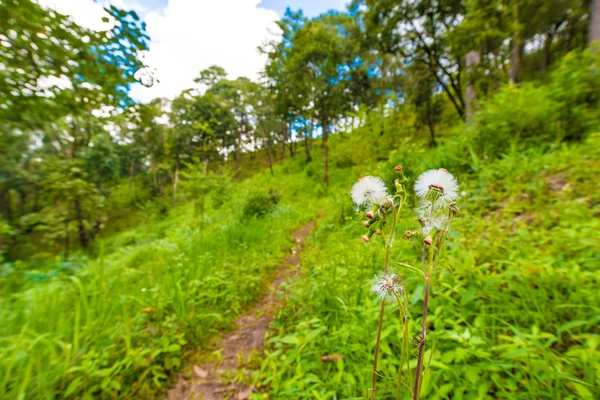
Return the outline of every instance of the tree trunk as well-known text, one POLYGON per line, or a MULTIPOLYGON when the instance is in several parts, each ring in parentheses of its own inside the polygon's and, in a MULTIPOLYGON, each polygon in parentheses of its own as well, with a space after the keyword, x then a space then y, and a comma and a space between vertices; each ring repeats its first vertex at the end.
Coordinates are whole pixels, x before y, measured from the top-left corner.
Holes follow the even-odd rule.
POLYGON ((38 212, 40 207, 39 206, 39 193, 40 191, 38 186, 36 185, 34 185, 34 201, 33 210, 34 212, 38 212))
POLYGON ((515 38, 511 42, 510 59, 509 78, 509 82, 517 84, 520 80, 520 74, 521 50, 521 45, 519 40, 515 38))
POLYGON ((64 224, 65 228, 64 229, 65 238, 64 243, 64 258, 65 260, 68 259, 69 254, 69 250, 70 246, 69 239, 68 221, 65 221, 64 224))
POLYGON ((205 156, 203 160, 203 171, 204 175, 207 175, 208 171, 209 161, 209 157, 207 156, 205 156))
POLYGON ((476 91, 473 80, 473 74, 479 64, 481 60, 481 53, 477 50, 473 50, 468 52, 466 56, 466 62, 467 78, 468 84, 466 88, 466 122, 469 123, 471 122, 474 114, 474 109, 476 98, 476 91))
POLYGON ((272 156, 272 152, 271 148, 272 146, 270 137, 268 137, 267 140, 267 147, 266 149, 269 166, 270 172, 273 177, 274 174, 273 169, 272 156))
POLYGON ((309 146, 309 138, 310 134, 308 126, 308 124, 305 128, 305 135, 304 146, 305 144, 306 161, 308 162, 312 161, 312 159, 309 146))
POLYGON ((290 123, 288 130, 288 135, 290 139, 288 143, 289 150, 290 154, 290 156, 293 160, 294 156, 294 142, 292 139, 292 127, 290 123))
POLYGON ((541 67, 542 72, 546 72, 548 68, 551 63, 551 50, 552 44, 554 37, 553 33, 550 30, 546 35, 544 45, 543 47, 544 55, 541 67))
POLYGON ((75 213, 78 229, 79 239, 81 247, 85 249, 89 247, 89 241, 85 227, 83 219, 83 215, 79 199, 76 199, 74 203, 75 213))
POLYGON ((284 156, 285 149, 287 138, 287 126, 284 126, 283 130, 282 131, 282 138, 280 146, 280 160, 283 160, 284 156))
POLYGON ((379 113, 380 111, 380 119, 381 123, 380 130, 380 136, 383 136, 385 133, 385 124, 384 109, 384 105, 382 104, 381 103, 379 113))
MULTIPOLYGON (((590 16, 590 22, 589 39, 590 43, 600 40, 600 0, 593 0, 592 8, 590 16)), ((600 45, 596 45, 595 47, 597 50, 600 45)))
POLYGON ((23 190, 19 192, 19 211, 20 217, 23 217, 26 213, 26 207, 27 195, 25 191, 26 190, 23 190))
POLYGON ((510 57, 509 80, 510 83, 518 83, 520 80, 520 70, 522 47, 520 29, 518 28, 519 24, 519 18, 518 5, 516 2, 513 6, 513 13, 514 23, 517 27, 513 35, 510 46, 510 57))
POLYGON ((427 98, 426 107, 426 120, 429 132, 430 132, 430 144, 429 142, 430 147, 437 147, 437 144, 435 136, 435 119, 433 106, 432 101, 432 97, 430 94, 427 98))
POLYGON ((131 151, 130 156, 129 178, 129 183, 128 181, 130 200, 133 203, 135 196, 135 185, 133 184, 133 180, 135 169, 135 160, 133 155, 133 151, 131 151))
POLYGON ((235 155, 235 168, 237 172, 240 168, 241 148, 242 132, 243 122, 243 118, 238 128, 238 133, 236 142, 235 155))
POLYGON ((4 191, 3 195, 4 201, 4 210, 3 210, 6 216, 7 221, 11 224, 13 223, 14 219, 12 205, 12 201, 10 193, 10 189, 4 191))
POLYGON ((323 144, 324 166, 324 181, 325 185, 328 185, 329 181, 328 174, 328 143, 327 143, 329 132, 329 125, 327 120, 323 120, 323 144))
POLYGON ((179 159, 177 159, 173 181, 173 207, 176 207, 177 197, 178 180, 179 174, 179 168, 180 166, 179 159))

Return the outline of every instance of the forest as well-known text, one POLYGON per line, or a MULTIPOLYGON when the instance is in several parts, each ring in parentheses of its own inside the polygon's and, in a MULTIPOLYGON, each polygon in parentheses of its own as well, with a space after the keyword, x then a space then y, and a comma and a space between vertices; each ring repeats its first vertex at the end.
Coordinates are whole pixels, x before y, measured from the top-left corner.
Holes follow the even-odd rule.
POLYGON ((153 43, 139 14, 110 5, 105 10, 106 30, 92 30, 33 0, 0 0, 0 399, 426 399, 597 399, 600 389, 600 0, 352 0, 343 11, 329 11, 313 17, 289 8, 277 23, 280 35, 256 49, 267 59, 259 77, 232 77, 218 64, 199 71, 193 83, 175 97, 137 103, 129 93, 135 85, 152 86, 158 80, 141 56, 153 43), (423 171, 441 169, 457 179, 456 196, 443 192, 449 182, 434 182, 448 199, 453 229, 433 226, 433 237, 417 219, 421 196, 434 212, 433 186, 418 194, 423 171), (261 348, 229 356, 221 340, 240 326, 240 315, 259 321, 266 312, 261 348), (377 175, 391 207, 382 202, 369 211, 358 202, 352 184, 377 175), (402 285, 391 289, 399 304, 370 292, 383 267, 402 285), (423 237, 436 240, 427 273, 423 237), (221 386, 202 396, 207 375, 221 386), (230 356, 236 365, 217 377, 217 365, 227 365, 230 356), (259 306, 269 292, 273 302, 263 310, 259 306))

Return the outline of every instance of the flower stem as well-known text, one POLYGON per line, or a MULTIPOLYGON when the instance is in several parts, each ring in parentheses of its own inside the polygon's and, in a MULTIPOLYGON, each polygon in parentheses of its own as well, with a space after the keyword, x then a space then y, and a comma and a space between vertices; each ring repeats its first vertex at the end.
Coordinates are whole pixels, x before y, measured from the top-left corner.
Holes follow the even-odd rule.
POLYGON ((377 373, 377 366, 380 341, 382 329, 383 319, 384 313, 385 299, 383 299, 381 303, 381 307, 380 312, 378 329, 375 349, 373 365, 372 381, 371 396, 375 396, 376 387, 377 373))
MULTIPOLYGON (((399 216, 407 196, 402 196, 397 210, 394 203, 392 209, 393 211, 392 226, 388 236, 385 237, 385 250, 384 271, 384 275, 388 275, 389 265, 389 258, 390 252, 395 235, 395 232, 399 216)), ((385 302, 385 298, 384 298, 381 305, 378 328, 376 344, 373 365, 371 396, 368 398, 375 398, 377 375, 377 366, 381 335, 383 322, 385 302)))
MULTIPOLYGON (((397 400, 400 400, 401 396, 404 361, 406 347, 408 340, 408 331, 407 333, 408 325, 408 308, 406 302, 406 294, 404 297, 405 301, 404 308, 398 296, 396 296, 396 302, 397 300, 399 310, 403 316, 402 324, 403 336, 403 341, 404 341, 401 345, 401 354, 399 366, 397 388, 397 400)), ((408 358, 407 363, 408 365, 408 358)))
POLYGON ((424 296, 423 311, 421 335, 419 342, 418 349, 418 355, 416 368, 415 383, 413 393, 413 400, 417 400, 419 396, 420 371, 421 369, 423 358, 423 349, 425 344, 426 338, 426 323, 428 307, 430 284, 430 277, 427 272, 426 262, 427 248, 427 244, 424 244, 422 256, 423 272, 425 276, 426 280, 425 292, 424 296))

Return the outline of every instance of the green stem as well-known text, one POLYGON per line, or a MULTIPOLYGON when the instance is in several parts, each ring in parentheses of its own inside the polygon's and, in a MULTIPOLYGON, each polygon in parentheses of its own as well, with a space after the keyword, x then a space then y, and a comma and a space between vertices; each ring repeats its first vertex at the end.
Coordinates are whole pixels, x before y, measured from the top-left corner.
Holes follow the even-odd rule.
POLYGON ((422 323, 421 338, 418 349, 418 356, 416 370, 415 382, 413 394, 413 400, 417 400, 419 398, 420 388, 420 371, 423 360, 423 350, 426 340, 426 322, 430 292, 431 279, 437 262, 441 254, 441 251, 444 240, 448 232, 450 224, 450 218, 438 242, 437 239, 431 246, 431 250, 429 253, 429 274, 427 271, 426 262, 427 244, 424 244, 422 256, 423 271, 426 279, 426 283, 424 299, 422 323), (435 249, 437 244, 437 257, 434 258, 435 249))
POLYGON ((402 384, 403 367, 405 354, 406 345, 408 341, 408 335, 407 331, 408 321, 408 310, 406 306, 406 295, 405 298, 405 307, 403 307, 401 302, 397 295, 395 297, 398 304, 399 311, 403 314, 403 330, 403 339, 404 343, 401 344, 401 355, 400 359, 398 376, 397 389, 397 400, 400 400, 402 384))

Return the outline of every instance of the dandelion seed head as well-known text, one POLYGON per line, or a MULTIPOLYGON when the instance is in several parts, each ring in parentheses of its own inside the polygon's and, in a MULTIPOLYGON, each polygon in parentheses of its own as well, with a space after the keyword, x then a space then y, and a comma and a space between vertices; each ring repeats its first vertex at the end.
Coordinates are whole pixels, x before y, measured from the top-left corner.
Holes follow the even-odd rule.
POLYGON ((387 189, 383 181, 379 177, 366 176, 358 180, 352 188, 351 193, 352 199, 357 206, 376 204, 386 198, 387 194, 387 189))
POLYGON ((448 217, 445 215, 438 215, 440 216, 435 216, 429 219, 425 222, 425 226, 423 228, 423 232, 426 236, 427 235, 434 229, 440 230, 440 232, 448 221, 448 217))
POLYGON ((433 169, 425 172, 420 175, 415 183, 415 191, 418 196, 423 199, 426 197, 430 189, 435 188, 442 192, 442 198, 451 201, 456 200, 458 197, 459 186, 455 177, 446 170, 442 168, 440 169, 433 169))
POLYGON ((379 296, 382 300, 388 297, 393 297, 402 295, 404 291, 404 287, 401 283, 401 280, 396 274, 390 273, 386 275, 375 276, 372 288, 372 291, 379 296))

